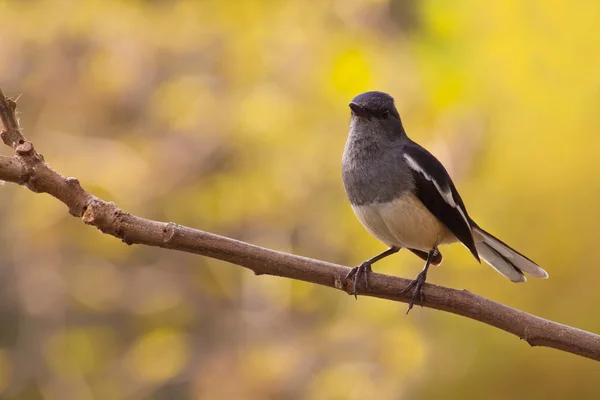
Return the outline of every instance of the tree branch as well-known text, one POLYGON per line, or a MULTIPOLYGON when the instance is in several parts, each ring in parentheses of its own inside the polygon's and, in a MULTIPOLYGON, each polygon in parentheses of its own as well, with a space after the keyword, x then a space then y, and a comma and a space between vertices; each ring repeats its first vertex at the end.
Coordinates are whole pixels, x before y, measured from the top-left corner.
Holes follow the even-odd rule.
MULTIPOLYGON (((113 203, 104 201, 85 191, 76 178, 67 178, 54 171, 34 149, 33 144, 22 135, 16 115, 16 102, 7 99, 0 90, 0 116, 3 126, 1 137, 5 144, 15 148, 15 155, 11 157, 0 156, 0 179, 22 185, 37 193, 47 193, 64 203, 68 208, 71 215, 82 218, 83 222, 120 239, 127 244, 140 244, 193 253, 222 260, 251 269, 257 275, 266 274, 294 279, 335 288, 350 293, 353 284, 345 280, 348 267, 267 249, 225 237, 172 223, 159 222, 138 217, 123 211, 113 203)), ((449 312, 479 321, 511 333, 525 340, 532 346, 543 346, 557 349, 600 361, 600 336, 581 330, 537 317, 468 292, 429 284, 425 284, 425 300, 423 306, 449 312)), ((409 284, 410 280, 371 272, 369 289, 362 289, 361 294, 401 302, 409 302, 410 294, 398 295, 409 284)))

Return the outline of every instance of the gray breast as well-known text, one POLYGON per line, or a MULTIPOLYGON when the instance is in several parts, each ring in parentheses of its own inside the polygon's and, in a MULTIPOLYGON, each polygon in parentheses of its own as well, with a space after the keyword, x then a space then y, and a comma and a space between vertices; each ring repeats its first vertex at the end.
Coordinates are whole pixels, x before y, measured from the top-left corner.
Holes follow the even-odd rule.
POLYGON ((342 176, 345 189, 352 205, 360 205, 389 202, 399 197, 404 193, 413 190, 414 182, 411 172, 403 157, 402 147, 405 143, 400 139, 395 141, 383 140, 374 135, 357 135, 351 130, 344 153, 342 163, 342 176))

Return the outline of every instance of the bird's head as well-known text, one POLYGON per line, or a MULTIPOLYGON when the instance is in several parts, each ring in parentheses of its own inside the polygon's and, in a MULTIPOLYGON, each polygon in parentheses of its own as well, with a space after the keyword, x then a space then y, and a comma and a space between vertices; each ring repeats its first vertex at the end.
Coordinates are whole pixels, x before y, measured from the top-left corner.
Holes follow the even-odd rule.
POLYGON ((400 118, 397 110, 394 104, 394 99, 387 93, 376 91, 370 91, 357 95, 348 106, 351 108, 353 117, 370 119, 380 119, 384 120, 392 117, 398 119, 400 118))
POLYGON ((400 134, 404 132, 399 114, 394 104, 394 99, 387 93, 376 91, 372 91, 358 94, 349 104, 352 116, 352 126, 366 128, 370 131, 374 129, 383 130, 390 134, 400 134))

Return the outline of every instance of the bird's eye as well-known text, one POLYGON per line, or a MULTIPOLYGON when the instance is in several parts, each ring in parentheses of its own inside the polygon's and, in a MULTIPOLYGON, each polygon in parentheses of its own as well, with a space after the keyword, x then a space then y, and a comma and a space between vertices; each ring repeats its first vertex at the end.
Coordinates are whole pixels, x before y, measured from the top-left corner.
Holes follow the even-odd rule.
POLYGON ((390 114, 388 110, 384 110, 381 114, 381 116, 383 119, 387 119, 388 118, 390 114))

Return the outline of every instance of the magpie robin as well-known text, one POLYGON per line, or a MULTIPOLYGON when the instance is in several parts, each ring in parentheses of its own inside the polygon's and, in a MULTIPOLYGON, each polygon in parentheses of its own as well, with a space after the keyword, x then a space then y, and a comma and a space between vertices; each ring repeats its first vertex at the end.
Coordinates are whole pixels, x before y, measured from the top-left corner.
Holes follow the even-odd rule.
POLYGON ((353 268, 345 279, 353 278, 353 293, 357 296, 357 284, 362 276, 368 289, 368 274, 373 263, 397 252, 404 247, 426 261, 423 269, 402 293, 414 288, 407 312, 412 308, 416 299, 422 304, 424 299, 423 288, 429 266, 442 264, 442 255, 438 249, 438 245, 461 242, 480 263, 480 257, 498 272, 514 282, 525 282, 524 272, 536 278, 547 278, 548 274, 534 262, 479 227, 469 216, 465 206, 445 168, 434 156, 407 136, 392 97, 384 92, 371 91, 356 96, 349 105, 352 114, 349 134, 342 161, 342 174, 344 186, 354 212, 359 220, 370 233, 389 247, 389 249, 353 268))

